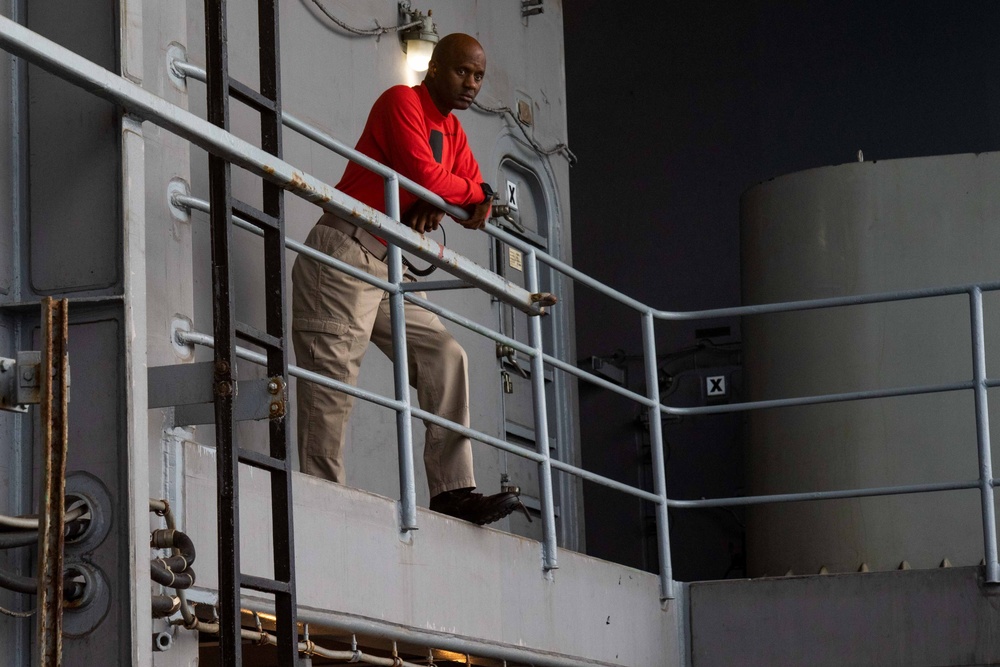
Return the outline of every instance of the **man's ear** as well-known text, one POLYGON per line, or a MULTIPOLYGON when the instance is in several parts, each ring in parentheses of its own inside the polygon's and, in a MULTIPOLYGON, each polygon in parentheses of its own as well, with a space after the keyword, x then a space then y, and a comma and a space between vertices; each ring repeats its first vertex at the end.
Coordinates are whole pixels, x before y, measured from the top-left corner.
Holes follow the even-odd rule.
POLYGON ((432 78, 436 75, 437 65, 436 61, 430 61, 428 65, 427 74, 426 72, 425 78, 432 78))

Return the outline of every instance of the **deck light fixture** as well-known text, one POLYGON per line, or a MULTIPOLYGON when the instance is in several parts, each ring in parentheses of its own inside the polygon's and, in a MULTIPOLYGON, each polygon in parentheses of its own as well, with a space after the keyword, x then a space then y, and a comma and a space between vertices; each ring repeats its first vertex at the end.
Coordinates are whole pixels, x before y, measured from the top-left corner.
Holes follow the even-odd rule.
POLYGON ((431 16, 432 12, 428 10, 426 14, 412 8, 408 0, 401 0, 399 4, 400 20, 400 25, 419 23, 407 29, 400 31, 399 35, 402 49, 406 54, 408 66, 415 71, 424 72, 428 67, 432 52, 439 39, 436 29, 431 16))

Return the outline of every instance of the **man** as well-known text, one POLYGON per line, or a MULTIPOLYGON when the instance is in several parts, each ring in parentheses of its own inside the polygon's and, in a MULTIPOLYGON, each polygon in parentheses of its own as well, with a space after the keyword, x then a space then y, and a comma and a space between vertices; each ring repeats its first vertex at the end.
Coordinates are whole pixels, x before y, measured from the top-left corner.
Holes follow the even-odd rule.
MULTIPOLYGON (((394 86, 376 100, 356 149, 390 167, 469 212, 469 219, 458 223, 468 229, 482 229, 489 214, 492 190, 485 184, 459 122, 450 112, 469 108, 482 84, 487 59, 481 46, 471 35, 453 34, 442 38, 434 50, 423 84, 414 87, 394 86)), ((300 254, 293 268, 293 310, 292 337, 298 365, 348 383, 356 383, 360 362, 370 340, 392 359, 392 344, 387 293, 300 254)), ((409 374, 422 408, 462 425, 469 426, 467 355, 434 314, 407 302, 405 306, 409 374)), ((470 439, 426 422, 424 462, 431 496, 430 509, 482 525, 501 519, 521 505, 513 492, 486 496, 471 492, 475 487, 470 439)), ((309 382, 299 382, 297 395, 299 451, 302 471, 341 483, 345 480, 342 448, 353 397, 309 382)), ((387 279, 385 242, 330 213, 322 216, 307 238, 306 244, 380 278, 387 279)), ((385 213, 383 178, 351 162, 336 188, 385 213)), ((399 192, 402 221, 421 233, 437 229, 444 213, 404 190, 399 192)))

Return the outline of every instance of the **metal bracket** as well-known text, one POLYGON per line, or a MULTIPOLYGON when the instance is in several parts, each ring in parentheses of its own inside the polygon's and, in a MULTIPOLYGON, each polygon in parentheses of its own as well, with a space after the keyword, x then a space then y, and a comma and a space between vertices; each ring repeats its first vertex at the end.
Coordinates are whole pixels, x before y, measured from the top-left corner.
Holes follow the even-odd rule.
MULTIPOLYGON (((174 426, 211 424, 215 423, 214 402, 214 362, 202 362, 191 364, 181 364, 148 368, 148 408, 175 407, 174 426)), ((285 413, 285 388, 280 379, 263 378, 236 382, 234 416, 237 421, 258 420, 283 417, 285 413)))
MULTIPOLYGON (((22 413, 27 412, 29 405, 41 403, 41 395, 42 375, 41 366, 42 356, 40 351, 22 351, 17 353, 16 359, 0 358, 0 410, 22 413)), ((69 369, 67 365, 67 393, 66 400, 69 401, 69 369)))

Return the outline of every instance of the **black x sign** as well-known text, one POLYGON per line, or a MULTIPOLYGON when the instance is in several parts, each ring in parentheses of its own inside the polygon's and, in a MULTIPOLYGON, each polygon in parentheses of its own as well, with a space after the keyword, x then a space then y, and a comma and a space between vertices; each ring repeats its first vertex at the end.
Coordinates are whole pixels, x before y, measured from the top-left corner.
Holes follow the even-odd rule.
POLYGON ((516 185, 508 180, 507 185, 508 203, 511 209, 517 209, 516 192, 516 185))

